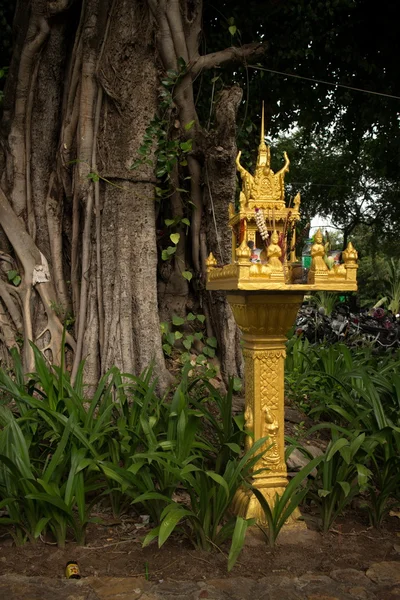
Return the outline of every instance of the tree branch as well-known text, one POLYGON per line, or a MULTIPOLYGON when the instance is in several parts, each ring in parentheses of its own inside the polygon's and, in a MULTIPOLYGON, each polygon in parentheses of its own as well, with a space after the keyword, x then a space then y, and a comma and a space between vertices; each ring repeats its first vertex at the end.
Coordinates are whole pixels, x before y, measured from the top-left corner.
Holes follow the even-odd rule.
POLYGON ((268 48, 268 44, 256 43, 252 43, 237 47, 232 47, 224 49, 224 50, 202 56, 200 56, 193 62, 190 70, 193 75, 197 75, 201 70, 214 68, 230 62, 240 62, 245 60, 254 59, 265 53, 268 48))
POLYGON ((68 9, 72 3, 73 0, 55 0, 50 2, 49 1, 48 10, 50 15, 54 15, 64 11, 68 9))

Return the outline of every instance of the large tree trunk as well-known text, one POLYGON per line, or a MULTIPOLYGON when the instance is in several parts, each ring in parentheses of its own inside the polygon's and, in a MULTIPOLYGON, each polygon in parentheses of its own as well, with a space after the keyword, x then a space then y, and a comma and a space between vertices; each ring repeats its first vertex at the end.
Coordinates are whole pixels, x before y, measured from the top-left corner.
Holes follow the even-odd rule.
MULTIPOLYGON (((71 350, 73 377, 82 358, 86 360, 86 381, 93 385, 112 364, 131 372, 141 372, 152 360, 162 388, 170 382, 161 347, 158 308, 164 319, 173 312, 183 313, 192 303, 188 282, 181 277, 182 268, 192 268, 194 280, 204 286, 204 258, 211 248, 217 255, 214 212, 209 210, 212 195, 221 239, 227 240, 226 221, 227 205, 234 195, 235 115, 240 94, 233 92, 227 105, 230 109, 216 118, 220 125, 213 141, 202 132, 194 104, 193 82, 200 70, 263 51, 257 46, 230 49, 201 58, 198 48, 202 10, 201 2, 142 0, 32 0, 28 3, 19 0, 16 15, 17 36, 5 96, 1 135, 3 154, 0 164, 1 273, 0 282, 0 342, 8 348, 22 344, 25 369, 33 368, 29 339, 40 346, 52 362, 60 359, 63 326, 67 326, 66 342, 71 350), (135 171, 130 167, 139 158, 145 132, 157 113, 160 75, 168 69, 178 69, 182 58, 186 68, 175 90, 171 116, 176 115, 170 134, 193 141, 193 151, 187 157, 187 168, 176 168, 170 177, 174 188, 168 210, 175 218, 184 215, 179 181, 190 176, 190 196, 193 206, 189 244, 183 228, 175 257, 170 263, 168 276, 157 280, 156 210, 153 191, 157 182, 150 154, 135 171), (8 280, 14 270, 22 279, 8 280), (203 199, 203 186, 206 182, 208 192, 203 199), (224 118, 230 127, 220 127, 224 118), (221 172, 226 181, 221 185, 221 172), (195 127, 186 127, 193 120, 195 127)), ((240 365, 236 329, 223 296, 217 295, 205 302, 221 343, 223 370, 236 374, 240 365)), ((229 259, 225 245, 222 259, 229 259)))

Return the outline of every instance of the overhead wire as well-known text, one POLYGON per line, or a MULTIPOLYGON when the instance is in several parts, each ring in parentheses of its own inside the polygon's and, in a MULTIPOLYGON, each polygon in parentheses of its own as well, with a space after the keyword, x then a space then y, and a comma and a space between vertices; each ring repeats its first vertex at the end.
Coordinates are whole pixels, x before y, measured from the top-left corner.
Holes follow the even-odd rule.
POLYGON ((253 69, 267 72, 284 76, 312 82, 329 86, 342 88, 374 95, 400 100, 400 96, 398 96, 381 92, 377 92, 344 84, 336 83, 303 76, 271 69, 265 67, 254 65, 247 65, 247 67, 253 69))

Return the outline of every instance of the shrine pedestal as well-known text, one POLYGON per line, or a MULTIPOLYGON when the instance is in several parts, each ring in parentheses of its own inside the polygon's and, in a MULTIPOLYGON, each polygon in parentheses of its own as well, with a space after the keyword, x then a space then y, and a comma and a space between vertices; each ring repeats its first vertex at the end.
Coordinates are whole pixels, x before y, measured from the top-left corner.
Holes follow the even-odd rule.
MULTIPOLYGON (((248 450, 257 439, 268 437, 265 447, 265 453, 257 464, 255 470, 266 469, 254 475, 253 484, 263 495, 271 506, 275 503, 276 493, 281 496, 288 482, 285 459, 284 436, 284 370, 286 334, 295 321, 297 313, 303 299, 303 293, 284 293, 240 291, 227 296, 237 324, 242 332, 242 343, 245 366, 245 428, 253 433, 253 438, 248 435, 245 446, 248 450)), ((254 517, 261 522, 265 521, 264 514, 256 497, 248 490, 240 489, 235 498, 232 507, 235 514, 248 518, 254 517)), ((304 525, 297 520, 300 514, 297 510, 287 524, 300 526, 304 525)))

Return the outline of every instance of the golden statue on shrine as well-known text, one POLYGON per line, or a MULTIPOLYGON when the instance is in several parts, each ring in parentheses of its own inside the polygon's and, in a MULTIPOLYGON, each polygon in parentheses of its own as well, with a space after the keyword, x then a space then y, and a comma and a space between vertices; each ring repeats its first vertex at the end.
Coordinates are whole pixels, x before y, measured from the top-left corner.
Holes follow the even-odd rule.
POLYGON ((270 266, 272 270, 282 271, 282 259, 281 261, 282 253, 282 248, 278 245, 279 239, 278 233, 275 229, 271 237, 271 242, 268 247, 267 252, 268 262, 268 266, 270 266))
POLYGON ((320 272, 329 271, 324 259, 325 257, 325 247, 323 243, 323 238, 322 233, 319 228, 314 237, 314 243, 311 248, 311 255, 312 259, 311 270, 315 272, 320 272))

